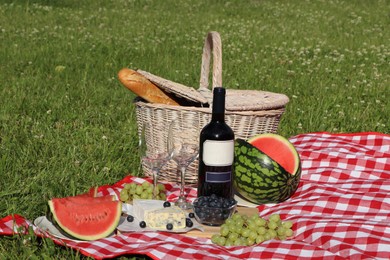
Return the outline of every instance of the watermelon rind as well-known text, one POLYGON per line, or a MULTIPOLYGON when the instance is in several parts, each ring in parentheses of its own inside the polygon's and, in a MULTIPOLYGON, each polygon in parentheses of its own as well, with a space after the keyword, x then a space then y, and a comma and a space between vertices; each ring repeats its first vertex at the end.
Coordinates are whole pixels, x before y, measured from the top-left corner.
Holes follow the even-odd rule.
POLYGON ((93 240, 97 240, 108 236, 113 233, 118 225, 122 211, 122 203, 119 201, 108 201, 91 203, 87 204, 85 203, 81 204, 70 201, 67 203, 60 199, 53 199, 48 202, 51 214, 49 216, 51 219, 52 223, 60 227, 59 230, 64 232, 70 236, 77 239, 90 241, 93 240), (78 224, 79 228, 75 229, 78 224))
POLYGON ((298 167, 293 175, 291 174, 271 158, 267 155, 243 139, 236 139, 235 146, 235 155, 233 181, 234 188, 239 195, 249 201, 257 204, 276 203, 282 202, 290 198, 295 192, 299 184, 301 172, 301 169, 299 155, 297 163, 298 167))
POLYGON ((58 224, 53 217, 53 214, 50 209, 49 204, 48 206, 48 211, 46 212, 46 216, 47 220, 51 222, 62 235, 70 239, 77 240, 79 239, 77 238, 72 236, 62 229, 62 227, 58 225, 58 224))
POLYGON ((288 173, 293 174, 297 173, 300 166, 300 160, 299 155, 293 144, 287 139, 284 137, 280 135, 272 133, 262 133, 264 134, 259 134, 255 136, 248 139, 247 142, 255 147, 264 153, 266 153, 254 144, 257 142, 261 142, 262 139, 271 138, 276 141, 282 142, 284 146, 288 147, 290 151, 293 155, 294 156, 293 161, 295 162, 294 167, 294 169, 290 172, 288 173))

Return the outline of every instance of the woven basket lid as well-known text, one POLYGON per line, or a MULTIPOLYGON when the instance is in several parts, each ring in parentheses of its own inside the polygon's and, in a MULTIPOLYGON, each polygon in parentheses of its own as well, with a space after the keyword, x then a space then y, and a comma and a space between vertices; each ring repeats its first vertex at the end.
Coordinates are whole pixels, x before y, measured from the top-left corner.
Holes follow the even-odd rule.
POLYGON ((264 91, 250 90, 231 90, 227 89, 226 94, 226 102, 225 109, 231 111, 247 111, 251 110, 255 111, 260 110, 267 110, 280 108, 285 106, 289 102, 289 98, 285 95, 271 92, 264 91))
MULTIPOLYGON (((226 89, 226 96, 225 109, 228 111, 252 111, 265 110, 278 109, 284 107, 289 102, 289 98, 286 95, 272 92, 265 91, 251 90, 244 90, 226 89)), ((200 88, 199 91, 208 101, 209 104, 212 105, 212 94, 211 90, 204 88, 200 88)))
POLYGON ((208 100, 196 90, 194 88, 186 86, 182 84, 168 80, 158 76, 152 74, 148 72, 137 69, 137 71, 160 88, 169 93, 171 93, 177 96, 193 102, 204 104, 208 104, 208 100))
MULTIPOLYGON (((289 98, 285 95, 271 92, 254 90, 241 90, 227 89, 226 94, 226 100, 225 109, 229 111, 252 111, 276 109, 283 107, 289 102, 289 98)), ((138 69, 137 71, 166 92, 171 93, 179 97, 198 103, 212 105, 212 93, 210 89, 204 88, 195 89, 173 81, 160 77, 148 72, 138 69)))

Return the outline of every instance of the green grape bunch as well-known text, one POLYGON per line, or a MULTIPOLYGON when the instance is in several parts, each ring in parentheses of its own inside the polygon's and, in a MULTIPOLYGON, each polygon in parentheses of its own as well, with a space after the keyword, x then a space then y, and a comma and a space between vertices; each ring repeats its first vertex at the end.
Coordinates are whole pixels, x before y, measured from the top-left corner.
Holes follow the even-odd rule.
MULTIPOLYGON (((146 181, 141 184, 134 183, 131 183, 125 184, 123 189, 121 190, 120 195, 120 200, 125 203, 132 203, 133 199, 152 199, 153 197, 153 185, 147 181, 146 181)), ((158 192, 156 199, 165 201, 166 199, 166 190, 164 185, 160 183, 158 183, 156 188, 158 192)))
POLYGON ((222 246, 250 246, 261 243, 268 240, 275 239, 283 240, 293 236, 293 229, 292 231, 293 223, 290 221, 282 221, 279 214, 273 214, 269 216, 268 221, 257 214, 255 214, 249 217, 235 212, 230 218, 228 218, 220 228, 219 233, 213 235, 211 238, 212 243, 222 246))

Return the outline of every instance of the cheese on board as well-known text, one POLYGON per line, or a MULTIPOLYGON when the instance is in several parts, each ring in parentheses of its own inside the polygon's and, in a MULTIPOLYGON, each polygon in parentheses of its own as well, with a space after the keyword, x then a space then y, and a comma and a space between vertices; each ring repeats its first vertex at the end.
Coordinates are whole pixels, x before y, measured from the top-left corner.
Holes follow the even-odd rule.
POLYGON ((160 200, 141 200, 135 199, 133 201, 133 205, 134 215, 139 219, 143 219, 146 223, 147 227, 158 229, 166 229, 167 224, 171 223, 174 229, 184 229, 186 226, 186 213, 178 207, 173 205, 169 207, 164 208, 163 205, 164 202, 160 200))

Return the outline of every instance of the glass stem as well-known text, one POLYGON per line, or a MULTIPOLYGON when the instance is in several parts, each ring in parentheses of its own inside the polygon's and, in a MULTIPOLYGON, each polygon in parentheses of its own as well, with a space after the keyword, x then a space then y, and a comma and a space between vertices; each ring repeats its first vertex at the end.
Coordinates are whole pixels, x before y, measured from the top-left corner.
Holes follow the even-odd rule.
POLYGON ((153 199, 156 199, 158 194, 157 184, 157 180, 158 172, 156 169, 152 169, 153 183, 153 199))
POLYGON ((185 177, 186 167, 181 166, 183 167, 180 168, 181 172, 181 180, 180 195, 179 197, 185 199, 185 194, 184 190, 185 184, 185 177))

